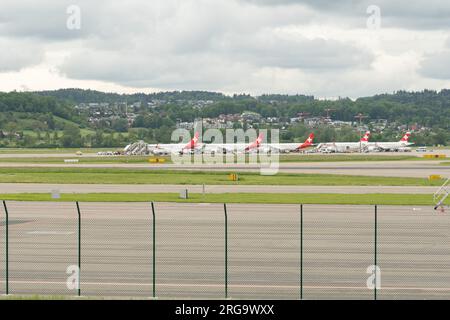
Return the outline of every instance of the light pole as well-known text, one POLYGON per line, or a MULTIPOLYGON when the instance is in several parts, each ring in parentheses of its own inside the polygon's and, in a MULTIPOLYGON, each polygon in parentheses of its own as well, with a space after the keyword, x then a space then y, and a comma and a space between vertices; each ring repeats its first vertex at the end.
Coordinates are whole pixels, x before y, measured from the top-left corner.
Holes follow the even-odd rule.
POLYGON ((327 120, 331 120, 330 116, 330 112, 331 114, 334 110, 335 112, 335 109, 328 108, 324 110, 326 113, 326 118, 327 120))

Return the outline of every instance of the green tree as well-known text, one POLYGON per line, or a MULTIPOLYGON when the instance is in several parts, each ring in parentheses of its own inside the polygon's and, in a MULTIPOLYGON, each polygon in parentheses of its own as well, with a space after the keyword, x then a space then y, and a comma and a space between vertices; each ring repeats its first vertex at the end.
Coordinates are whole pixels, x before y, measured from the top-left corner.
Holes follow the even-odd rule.
POLYGON ((112 122, 112 129, 118 132, 127 132, 128 128, 128 121, 125 119, 117 119, 112 122))
POLYGON ((81 147, 82 145, 81 132, 79 127, 69 124, 67 126, 66 124, 64 131, 63 130, 62 145, 65 147, 81 147))

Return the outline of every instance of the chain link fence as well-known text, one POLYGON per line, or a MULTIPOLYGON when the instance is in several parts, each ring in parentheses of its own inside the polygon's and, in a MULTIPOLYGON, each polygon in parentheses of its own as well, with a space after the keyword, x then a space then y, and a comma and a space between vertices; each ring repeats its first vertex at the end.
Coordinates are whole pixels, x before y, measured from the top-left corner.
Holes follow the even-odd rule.
POLYGON ((0 222, 0 281, 3 293, 18 295, 70 296, 179 299, 426 299, 450 299, 450 217, 427 207, 383 206, 230 204, 128 203, 3 202, 3 213, 0 222))
POLYGON ((450 299, 450 216, 446 214, 433 212, 427 207, 408 208, 404 207, 384 207, 379 212, 378 226, 379 240, 379 264, 382 270, 382 285, 383 289, 379 291, 379 299, 450 299))

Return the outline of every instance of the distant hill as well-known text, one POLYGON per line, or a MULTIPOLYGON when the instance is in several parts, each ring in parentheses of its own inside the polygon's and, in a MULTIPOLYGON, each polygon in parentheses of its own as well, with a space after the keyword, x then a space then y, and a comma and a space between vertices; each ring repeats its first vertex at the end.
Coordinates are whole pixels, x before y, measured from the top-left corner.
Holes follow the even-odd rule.
POLYGON ((166 104, 185 105, 187 101, 209 101, 215 103, 202 111, 205 116, 214 117, 220 114, 241 113, 246 110, 260 113, 264 116, 295 117, 299 112, 308 113, 312 116, 322 116, 326 113, 326 109, 332 109, 330 113, 335 119, 345 121, 353 121, 356 114, 360 112, 365 114, 372 119, 385 119, 407 124, 417 123, 426 126, 438 126, 442 128, 449 128, 450 118, 450 90, 446 89, 439 92, 430 90, 415 92, 399 91, 392 94, 381 94, 370 97, 363 97, 353 101, 347 98, 336 100, 319 100, 307 95, 290 95, 268 94, 257 97, 253 97, 249 95, 242 95, 226 96, 218 92, 195 91, 178 91, 149 94, 138 93, 134 94, 128 94, 106 93, 92 90, 72 89, 61 89, 54 91, 46 91, 36 92, 37 95, 52 97, 74 104, 95 102, 118 103, 125 102, 131 104, 137 102, 147 103, 156 100, 164 101, 166 104))
POLYGON ((179 100, 196 101, 202 100, 205 101, 213 101, 215 102, 227 99, 227 97, 220 93, 201 91, 180 91, 164 92, 148 94, 141 93, 127 94, 107 93, 93 90, 73 89, 60 89, 58 90, 33 92, 36 94, 43 96, 48 96, 66 100, 79 104, 80 103, 89 103, 93 102, 106 103, 121 103, 126 102, 130 104, 137 102, 141 102, 146 103, 155 100, 163 100, 169 102, 175 102, 179 100))
MULTIPOLYGON (((64 130, 81 130, 82 137, 76 141, 76 145, 95 146, 118 146, 135 139, 144 139, 148 141, 170 141, 170 135, 177 122, 191 122, 200 117, 215 118, 224 114, 241 114, 247 111, 259 113, 263 118, 276 118, 285 123, 301 114, 310 117, 324 117, 328 112, 332 119, 350 122, 355 120, 355 115, 361 113, 368 117, 366 122, 385 118, 392 126, 380 136, 375 138, 396 139, 399 131, 413 127, 425 127, 417 141, 429 144, 444 144, 450 141, 450 89, 438 91, 426 90, 418 92, 399 91, 391 94, 381 94, 370 97, 363 97, 354 101, 348 98, 341 98, 337 100, 322 100, 306 95, 291 95, 267 94, 257 97, 244 94, 229 96, 217 92, 195 91, 177 91, 148 94, 141 93, 129 94, 107 93, 93 90, 73 89, 61 89, 52 91, 0 93, 0 146, 58 146, 71 141, 67 136, 64 143, 61 139, 64 130), (89 108, 75 108, 78 104, 97 103, 96 110, 89 108), (135 119, 130 129, 127 117, 131 113, 135 119), (112 104, 103 111, 101 103, 112 104), (122 107, 122 103, 127 103, 129 107, 122 107)), ((291 141, 306 133, 310 128, 297 128, 293 125, 284 129, 283 141, 291 141)), ((343 139, 352 136, 348 131, 345 136, 339 129, 327 128, 327 134, 323 139, 343 139)))
POLYGON ((3 93, 0 92, 0 112, 16 112, 52 114, 66 119, 72 119, 75 115, 72 104, 69 102, 62 99, 57 99, 50 97, 29 93, 21 93, 17 92, 3 93))
POLYGON ((361 98, 356 101, 357 109, 364 113, 366 112, 372 118, 384 118, 389 120, 407 124, 416 123, 430 127, 437 126, 444 129, 450 129, 450 90, 444 89, 439 92, 430 90, 426 90, 419 92, 415 92, 399 91, 393 94, 383 94, 370 97, 361 98))

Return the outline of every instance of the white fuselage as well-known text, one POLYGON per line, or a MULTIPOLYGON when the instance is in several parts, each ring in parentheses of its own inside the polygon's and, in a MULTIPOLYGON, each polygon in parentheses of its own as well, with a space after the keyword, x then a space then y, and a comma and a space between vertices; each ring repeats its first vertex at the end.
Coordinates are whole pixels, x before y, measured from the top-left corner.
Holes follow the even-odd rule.
POLYGON ((317 146, 317 151, 326 150, 336 152, 353 152, 362 150, 367 146, 368 142, 335 142, 331 143, 322 143, 317 146))
POLYGON ((286 153, 295 152, 299 150, 300 150, 301 143, 264 143, 266 144, 261 144, 259 148, 261 152, 282 153, 286 153))
POLYGON ((397 150, 408 147, 409 146, 414 144, 406 141, 400 141, 398 142, 374 142, 368 143, 367 147, 370 149, 379 149, 387 151, 392 150, 397 150))
POLYGON ((206 144, 207 143, 203 144, 198 147, 202 152, 207 153, 236 153, 245 152, 249 144, 239 143, 234 144, 228 143, 218 144, 216 143, 206 144))
POLYGON ((156 155, 167 155, 172 154, 187 153, 192 151, 186 147, 186 144, 181 143, 179 144, 166 144, 148 145, 150 152, 156 155))

